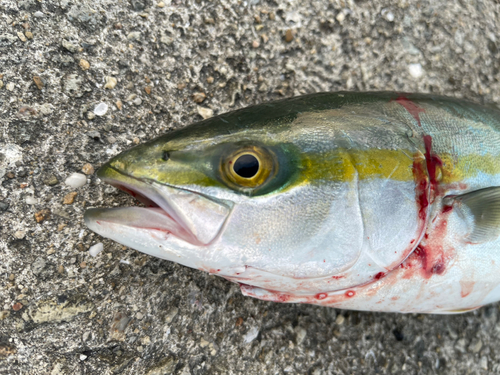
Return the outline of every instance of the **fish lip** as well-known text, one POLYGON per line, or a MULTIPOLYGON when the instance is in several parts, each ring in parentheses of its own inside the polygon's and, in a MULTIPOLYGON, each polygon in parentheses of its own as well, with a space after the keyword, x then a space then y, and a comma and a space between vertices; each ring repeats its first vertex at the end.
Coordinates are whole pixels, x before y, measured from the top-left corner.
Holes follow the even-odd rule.
MULTIPOLYGON (((181 227, 185 233, 169 231, 172 235, 197 246, 203 245, 182 221, 182 220, 169 212, 169 206, 163 196, 157 192, 154 194, 155 190, 148 181, 128 174, 114 167, 109 163, 105 163, 96 173, 97 177, 106 183, 130 195, 147 206, 146 208, 152 208, 161 209, 166 217, 174 222, 181 227), (110 174, 114 175, 111 178, 110 174)), ((114 208, 97 208, 95 212, 102 212, 105 210, 111 210, 114 208)), ((148 229, 154 229, 144 226, 139 228, 148 229)), ((84 220, 89 220, 87 213, 84 220)), ((132 207, 118 207, 123 209, 132 207)), ((183 189, 172 187, 179 190, 183 189)))
MULTIPOLYGON (((232 201, 218 199, 199 192, 159 182, 153 179, 136 177, 128 174, 113 165, 111 161, 102 166, 96 174, 102 181, 128 193, 151 209, 161 209, 170 222, 175 224, 175 236, 195 246, 206 246, 210 244, 221 236, 226 226, 227 220, 230 216, 234 205, 232 201)), ((143 223, 135 221, 137 228, 144 228, 143 223)), ((162 224, 155 219, 154 222, 162 224)))

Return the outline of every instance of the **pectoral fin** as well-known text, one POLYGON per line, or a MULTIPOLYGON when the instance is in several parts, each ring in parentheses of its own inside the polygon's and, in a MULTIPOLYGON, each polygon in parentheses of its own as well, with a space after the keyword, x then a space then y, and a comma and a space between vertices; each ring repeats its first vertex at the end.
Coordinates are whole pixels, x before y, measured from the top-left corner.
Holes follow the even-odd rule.
POLYGON ((468 214, 472 216, 473 226, 471 234, 469 236, 469 240, 476 243, 490 241, 496 239, 500 234, 500 187, 492 187, 490 188, 482 189, 452 198, 455 201, 460 202, 468 208, 468 214))

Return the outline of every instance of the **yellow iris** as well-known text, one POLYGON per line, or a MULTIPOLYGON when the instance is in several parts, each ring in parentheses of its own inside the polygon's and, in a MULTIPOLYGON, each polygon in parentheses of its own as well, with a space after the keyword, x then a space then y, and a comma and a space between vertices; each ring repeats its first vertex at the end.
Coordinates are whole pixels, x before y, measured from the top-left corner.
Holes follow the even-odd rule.
POLYGON ((227 184, 234 188, 253 189, 262 185, 267 181, 270 176, 275 174, 277 170, 277 166, 275 166, 274 159, 271 153, 266 149, 256 146, 246 146, 222 158, 220 168, 222 177, 227 184))

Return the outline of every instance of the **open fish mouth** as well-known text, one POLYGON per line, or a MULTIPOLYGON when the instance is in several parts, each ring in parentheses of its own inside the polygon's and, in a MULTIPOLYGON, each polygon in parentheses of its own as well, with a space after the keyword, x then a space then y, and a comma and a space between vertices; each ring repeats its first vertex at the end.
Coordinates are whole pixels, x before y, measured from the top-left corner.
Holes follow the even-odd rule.
POLYGON ((195 192, 159 183, 153 180, 136 178, 123 173, 106 163, 98 172, 98 177, 103 181, 121 190, 126 192, 145 205, 144 207, 94 208, 87 210, 84 217, 85 222, 90 229, 105 236, 105 227, 111 224, 129 227, 134 230, 159 231, 170 234, 182 240, 195 246, 207 246, 218 237, 232 209, 232 202, 217 200, 195 192))

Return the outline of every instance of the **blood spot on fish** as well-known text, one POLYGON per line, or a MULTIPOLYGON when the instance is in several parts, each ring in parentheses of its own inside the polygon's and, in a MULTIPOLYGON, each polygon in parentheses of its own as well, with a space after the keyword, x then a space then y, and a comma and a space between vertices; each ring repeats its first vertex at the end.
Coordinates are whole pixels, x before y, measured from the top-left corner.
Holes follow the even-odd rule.
POLYGON ((346 276, 332 276, 332 279, 338 280, 343 278, 346 276))
POLYGON ((447 213, 453 209, 453 206, 449 205, 445 205, 447 206, 444 206, 442 211, 443 213, 447 213))
POLYGON ((374 280, 379 280, 387 275, 385 274, 387 273, 381 272, 377 273, 374 277, 374 280))
POLYGON ((324 299, 328 297, 328 294, 326 293, 319 293, 317 294, 316 294, 315 298, 319 300, 320 300, 324 299))
POLYGON ((346 292, 345 295, 346 297, 350 298, 354 297, 356 293, 355 292, 355 291, 350 290, 346 292))
POLYGON ((420 127, 421 127, 421 123, 419 115, 421 113, 425 113, 425 109, 424 109, 420 107, 412 101, 403 95, 400 95, 399 97, 394 100, 390 101, 394 101, 404 107, 408 112, 417 122, 420 127))

